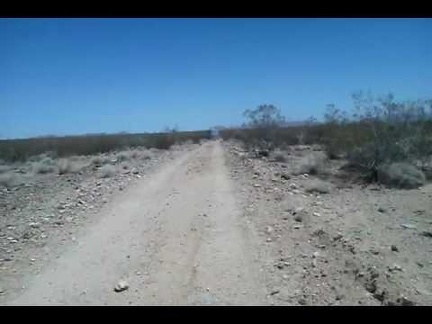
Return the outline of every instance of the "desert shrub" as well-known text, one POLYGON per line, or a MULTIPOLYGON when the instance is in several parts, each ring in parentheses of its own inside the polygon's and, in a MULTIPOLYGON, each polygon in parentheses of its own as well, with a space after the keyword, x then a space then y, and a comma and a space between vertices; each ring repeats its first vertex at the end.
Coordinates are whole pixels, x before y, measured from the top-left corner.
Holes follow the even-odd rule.
POLYGON ((26 161, 30 159, 34 162, 39 159, 34 157, 46 152, 50 152, 52 158, 63 157, 68 157, 72 155, 91 155, 111 152, 117 150, 142 146, 164 149, 168 148, 177 141, 182 142, 187 140, 191 140, 195 143, 199 143, 200 139, 210 138, 210 131, 203 131, 181 132, 169 130, 164 133, 157 133, 129 134, 125 133, 115 134, 89 134, 81 136, 67 136, 63 137, 49 136, 35 138, 7 140, 0 140, 0 159, 7 162, 26 161))
POLYGON ((151 151, 147 150, 142 152, 141 151, 140 159, 144 160, 148 160, 153 158, 153 153, 151 151))
POLYGON ((96 155, 98 156, 93 156, 90 161, 90 163, 98 167, 103 166, 101 165, 109 164, 111 162, 109 157, 104 155, 96 155))
POLYGON ((102 166, 99 172, 99 177, 104 178, 112 177, 116 172, 116 168, 112 165, 107 165, 109 164, 102 166))
POLYGON ((323 181, 316 179, 317 180, 313 180, 306 182, 305 187, 305 191, 309 193, 314 193, 325 194, 330 192, 330 185, 327 183, 323 181))
POLYGON ((56 171, 56 164, 54 160, 52 158, 48 157, 44 157, 43 159, 37 162, 33 162, 32 167, 32 168, 34 172, 40 174, 44 174, 51 173, 56 171))
POLYGON ((74 159, 62 158, 57 161, 58 174, 76 173, 79 172, 85 167, 85 164, 81 161, 78 159, 74 159))
POLYGON ((121 162, 124 161, 129 161, 131 158, 130 151, 121 151, 116 154, 117 160, 121 162))
POLYGON ((0 174, 6 173, 6 172, 10 170, 10 167, 6 165, 0 165, 0 174))
POLYGON ((370 95, 366 95, 361 92, 353 95, 354 105, 354 111, 351 117, 346 113, 340 111, 331 106, 326 116, 324 144, 329 157, 337 157, 344 153, 350 164, 360 172, 366 180, 378 180, 377 174, 379 167, 392 162, 406 162, 411 163, 416 160, 428 157, 432 154, 432 106, 430 101, 396 102, 391 94, 382 98, 375 98, 370 95))
POLYGON ((22 183, 22 179, 18 174, 14 173, 2 173, 4 174, 0 174, 0 186, 3 186, 7 188, 12 188, 21 184, 22 183))
POLYGON ((314 152, 304 157, 299 161, 297 166, 294 171, 295 174, 301 174, 305 173, 315 175, 322 174, 325 170, 326 165, 327 161, 327 156, 322 152, 314 152))
POLYGON ((130 169, 130 165, 127 163, 122 163, 121 166, 122 169, 125 170, 126 170, 130 169))
POLYGON ((377 172, 378 180, 382 183, 390 187, 400 188, 405 189, 410 189, 417 188, 421 186, 425 183, 425 176, 423 172, 412 165, 407 163, 401 162, 397 162, 393 163, 385 164, 379 167, 377 172))
POLYGON ((287 162, 287 153, 280 150, 276 150, 272 152, 271 151, 270 157, 273 161, 278 162, 287 162))

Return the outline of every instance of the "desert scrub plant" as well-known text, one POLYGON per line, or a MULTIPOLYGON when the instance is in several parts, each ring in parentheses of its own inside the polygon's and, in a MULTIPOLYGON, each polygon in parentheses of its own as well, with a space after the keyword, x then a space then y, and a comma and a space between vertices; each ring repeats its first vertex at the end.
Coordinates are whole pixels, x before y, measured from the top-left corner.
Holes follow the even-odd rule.
POLYGON ((124 170, 129 170, 131 167, 128 163, 124 162, 121 164, 121 168, 124 170))
POLYGON ((326 166, 328 158, 325 153, 321 152, 312 152, 304 157, 299 161, 297 166, 294 171, 294 174, 307 174, 316 175, 324 173, 326 166))
POLYGON ((99 177, 104 178, 112 177, 116 172, 116 168, 112 165, 107 164, 107 165, 102 166, 99 172, 99 177))
POLYGON ((14 173, 2 173, 4 174, 0 174, 0 186, 3 186, 9 189, 17 186, 21 184, 22 183, 22 179, 18 174, 14 173))
POLYGON ((307 181, 305 185, 305 191, 308 193, 313 193, 326 194, 330 192, 330 185, 322 180, 315 179, 313 180, 307 181))
POLYGON ((394 162, 396 163, 385 164, 379 167, 377 173, 378 177, 378 181, 387 186, 392 187, 404 189, 412 189, 417 188, 421 186, 425 183, 425 177, 424 173, 412 165, 404 162, 394 162))
POLYGON ((90 162, 90 163, 97 167, 101 167, 103 165, 110 163, 110 159, 108 156, 104 155, 98 155, 91 157, 90 162))
POLYGON ((44 158, 38 162, 33 162, 32 167, 33 171, 36 173, 41 174, 45 174, 55 172, 56 168, 55 162, 52 158, 48 157, 46 157, 44 158))
POLYGON ((277 162, 287 162, 287 153, 282 151, 278 149, 271 152, 270 157, 271 160, 277 162))
POLYGON ((10 167, 6 165, 0 165, 0 174, 2 174, 8 172, 10 169, 10 167))
POLYGON ((410 102, 397 102, 391 94, 377 99, 371 95, 360 92, 353 95, 354 109, 352 116, 348 118, 348 114, 334 109, 325 115, 326 127, 324 142, 327 152, 330 157, 345 153, 350 165, 361 173, 365 180, 372 181, 378 181, 377 173, 379 168, 392 162, 406 162, 411 163, 418 159, 422 159, 432 154, 432 102, 427 100, 410 102))
POLYGON ((142 150, 140 157, 141 160, 148 160, 153 158, 153 153, 151 151, 147 150, 143 151, 142 150))
POLYGON ((261 150, 270 150, 274 149, 278 138, 278 131, 284 124, 286 120, 279 109, 273 105, 263 104, 265 105, 260 105, 255 109, 246 109, 243 114, 247 121, 243 126, 247 129, 248 137, 241 133, 241 138, 246 146, 257 147, 261 150))
POLYGON ((81 171, 85 166, 82 162, 78 160, 74 160, 66 158, 62 158, 57 161, 57 166, 58 172, 60 175, 70 173, 77 173, 81 171))

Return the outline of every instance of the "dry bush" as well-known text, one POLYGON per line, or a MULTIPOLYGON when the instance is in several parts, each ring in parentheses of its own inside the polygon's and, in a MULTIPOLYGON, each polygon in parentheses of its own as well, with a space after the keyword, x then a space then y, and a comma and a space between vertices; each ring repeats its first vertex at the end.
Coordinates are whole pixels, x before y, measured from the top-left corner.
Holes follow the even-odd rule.
POLYGON ((78 159, 72 159, 62 158, 57 161, 58 174, 62 174, 73 173, 77 173, 81 171, 85 166, 83 162, 78 159))
POLYGON ((131 151, 120 151, 122 152, 118 152, 116 155, 117 160, 121 162, 125 161, 129 161, 131 159, 130 152, 131 151))
POLYGON ((93 156, 90 161, 90 163, 98 167, 99 167, 106 164, 110 163, 110 160, 108 156, 102 155, 96 155, 98 156, 93 156))
POLYGON ((330 192, 331 188, 331 186, 327 183, 323 181, 316 179, 306 182, 305 187, 305 191, 309 193, 314 193, 325 194, 330 192))
POLYGON ((280 151, 282 150, 277 149, 270 153, 270 159, 276 162, 287 162, 288 157, 286 152, 280 151))
POLYGON ((412 189, 417 188, 421 186, 425 183, 426 178, 423 172, 412 165, 407 163, 401 162, 397 162, 393 163, 385 164, 378 168, 377 177, 378 175, 378 181, 387 186, 392 187, 404 189, 412 189))
POLYGON ((148 160, 153 158, 153 153, 151 151, 147 150, 146 151, 142 151, 140 157, 143 160, 148 160))
POLYGON ((2 173, 4 174, 0 174, 0 186, 3 186, 7 188, 12 188, 21 184, 23 181, 22 177, 19 175, 15 173, 2 173))
POLYGON ((8 172, 10 170, 10 166, 4 165, 0 165, 0 174, 2 174, 8 172))
POLYGON ((304 157, 299 161, 297 166, 294 170, 294 174, 310 174, 315 175, 322 174, 325 170, 327 163, 328 158, 325 153, 321 152, 314 152, 304 157))
POLYGON ((432 154, 432 101, 396 102, 392 95, 377 99, 368 94, 358 93, 353 96, 355 109, 350 118, 346 112, 342 112, 332 107, 326 115, 325 134, 324 142, 329 157, 336 157, 342 154, 346 156, 352 169, 356 169, 366 181, 378 181, 377 171, 384 165, 389 165, 394 162, 405 162, 410 163, 427 158, 432 154))
POLYGON ((56 164, 54 160, 52 158, 48 157, 44 157, 43 159, 37 162, 33 162, 32 167, 32 168, 34 172, 40 174, 44 174, 51 173, 56 171, 56 164))
POLYGON ((104 178, 112 177, 116 173, 116 169, 114 166, 110 165, 107 164, 107 165, 102 166, 99 172, 99 177, 104 178))
POLYGON ((124 170, 129 170, 131 166, 129 166, 131 165, 125 162, 124 161, 121 165, 121 168, 124 170))

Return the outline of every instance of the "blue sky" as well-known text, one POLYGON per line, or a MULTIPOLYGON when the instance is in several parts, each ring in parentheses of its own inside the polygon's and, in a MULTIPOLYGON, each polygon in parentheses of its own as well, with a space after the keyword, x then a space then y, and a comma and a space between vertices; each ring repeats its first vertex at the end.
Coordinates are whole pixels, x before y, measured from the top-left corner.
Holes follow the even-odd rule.
POLYGON ((109 132, 152 132, 177 125, 180 130, 204 129, 217 125, 235 125, 243 122, 242 111, 265 103, 277 105, 289 120, 301 120, 313 115, 322 117, 326 104, 333 103, 342 108, 349 107, 351 103, 350 94, 357 90, 370 90, 375 94, 384 94, 391 91, 400 99, 430 98, 432 86, 432 19, 202 19, 0 19, 0 137, 5 138, 109 132))

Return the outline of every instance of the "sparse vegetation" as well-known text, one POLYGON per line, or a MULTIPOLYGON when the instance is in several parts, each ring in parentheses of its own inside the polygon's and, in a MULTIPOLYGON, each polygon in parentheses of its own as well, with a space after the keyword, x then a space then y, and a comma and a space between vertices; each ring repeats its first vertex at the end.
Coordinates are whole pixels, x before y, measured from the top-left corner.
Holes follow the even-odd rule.
POLYGON ((111 177, 116 173, 116 168, 114 166, 110 165, 107 164, 107 165, 102 166, 99 172, 99 176, 102 178, 106 178, 111 177))
POLYGON ((270 155, 271 159, 276 162, 287 162, 287 153, 280 150, 274 150, 270 155))
MULTIPOLYGON (((305 145, 316 144, 323 147, 329 159, 344 159, 348 162, 349 170, 358 172, 365 181, 378 181, 378 169, 393 162, 404 162, 416 166, 425 172, 428 179, 431 173, 430 160, 432 156, 432 100, 422 100, 407 102, 397 102, 391 94, 381 98, 376 98, 371 95, 360 92, 353 95, 354 109, 351 113, 338 109, 333 105, 329 105, 325 114, 323 123, 319 123, 311 117, 303 126, 285 127, 285 119, 277 108, 271 105, 263 105, 254 110, 247 110, 244 115, 248 119, 243 128, 235 129, 225 129, 221 131, 222 139, 234 139, 241 140, 249 150, 258 148, 267 152, 288 145, 305 145)), ((322 157, 306 157, 294 172, 301 173, 317 174, 322 173, 327 161, 322 157)), ((282 160, 282 156, 277 156, 282 160)))
POLYGON ((22 179, 18 174, 14 173, 2 173, 4 174, 0 174, 0 186, 3 186, 7 188, 12 188, 22 183, 22 179))
POLYGON ((417 188, 421 186, 425 183, 425 176, 422 171, 421 171, 414 166, 410 164, 403 162, 397 162, 380 166, 377 171, 378 181, 390 187, 394 187, 404 189, 412 189, 417 188))
MULTIPOLYGON (((169 130, 169 132, 140 134, 116 134, 108 135, 104 134, 96 135, 56 137, 45 137, 25 139, 7 140, 0 140, 0 159, 7 162, 26 161, 46 152, 51 152, 49 157, 68 157, 72 155, 91 155, 129 148, 144 147, 162 149, 169 149, 171 145, 178 143, 182 143, 189 140, 195 143, 199 143, 201 139, 206 139, 210 138, 210 131, 200 131, 182 132, 169 130)), ((132 153, 132 157, 134 156, 139 153, 132 153)))
POLYGON ((10 169, 10 167, 6 165, 0 165, 0 174, 2 174, 8 172, 10 169))
POLYGON ((321 152, 314 152, 304 157, 299 163, 296 170, 293 172, 296 174, 307 174, 316 175, 321 174, 324 172, 327 161, 327 158, 325 154, 321 152))
POLYGON ((81 161, 74 159, 62 158, 57 161, 58 174, 59 173, 60 174, 75 173, 80 172, 83 168, 85 166, 81 161))
POLYGON ((36 162, 33 162, 32 167, 32 168, 35 173, 42 174, 52 173, 55 172, 56 168, 55 162, 52 158, 48 157, 46 157, 41 160, 36 162))
POLYGON ((313 193, 326 194, 330 192, 330 186, 325 182, 318 179, 313 179, 315 180, 308 181, 305 186, 305 191, 309 193, 313 193))

